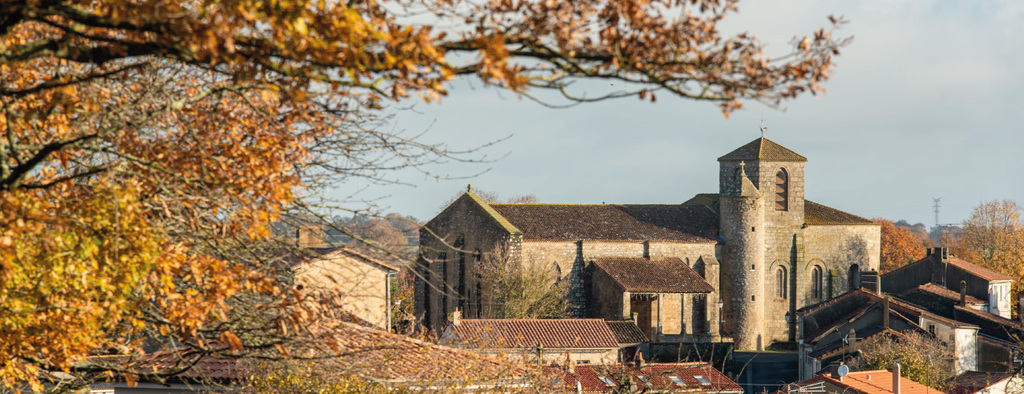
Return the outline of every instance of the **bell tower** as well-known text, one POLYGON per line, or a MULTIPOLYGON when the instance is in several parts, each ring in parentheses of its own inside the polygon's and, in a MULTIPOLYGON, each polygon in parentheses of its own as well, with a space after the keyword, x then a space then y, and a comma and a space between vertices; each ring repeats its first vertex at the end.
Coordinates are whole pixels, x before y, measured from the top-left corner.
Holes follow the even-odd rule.
POLYGON ((802 259, 804 212, 804 167, 806 158, 772 141, 762 137, 742 146, 718 159, 720 166, 719 234, 724 242, 721 283, 726 319, 723 329, 733 336, 738 349, 761 350, 773 340, 792 336, 792 328, 785 320, 786 313, 794 311, 792 292, 797 282, 795 275, 798 260, 802 259), (766 289, 777 275, 782 275, 788 288, 780 295, 775 288, 769 295, 766 289))

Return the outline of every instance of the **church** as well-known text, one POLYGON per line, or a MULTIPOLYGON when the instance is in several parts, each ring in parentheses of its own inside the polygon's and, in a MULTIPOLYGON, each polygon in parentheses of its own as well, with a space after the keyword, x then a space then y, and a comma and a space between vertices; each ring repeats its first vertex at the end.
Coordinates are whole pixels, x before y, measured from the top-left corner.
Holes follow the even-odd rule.
POLYGON ((761 350, 776 342, 796 342, 796 311, 863 286, 876 286, 880 258, 880 226, 864 218, 804 199, 806 157, 763 137, 719 157, 719 192, 698 194, 679 204, 655 205, 579 204, 509 204, 485 202, 470 189, 422 227, 415 291, 415 313, 422 325, 439 334, 456 308, 469 318, 491 318, 484 260, 498 256, 524 266, 528 264, 550 270, 561 281, 567 281, 571 316, 583 318, 600 318, 612 321, 633 320, 655 344, 732 340, 737 350, 761 350))

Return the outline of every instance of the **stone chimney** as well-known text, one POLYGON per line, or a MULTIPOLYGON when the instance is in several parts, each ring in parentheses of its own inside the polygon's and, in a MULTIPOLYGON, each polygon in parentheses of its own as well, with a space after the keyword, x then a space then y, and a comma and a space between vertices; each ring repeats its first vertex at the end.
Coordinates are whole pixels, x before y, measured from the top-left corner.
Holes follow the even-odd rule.
POLYGON ((571 358, 571 352, 566 352, 566 371, 570 374, 574 374, 575 372, 575 364, 573 360, 571 358))
POLYGON ((324 232, 322 226, 314 225, 304 225, 297 228, 296 233, 297 246, 300 248, 319 248, 324 246, 324 232))
POLYGON ((901 394, 901 387, 900 366, 898 360, 894 360, 892 371, 893 380, 892 385, 892 394, 901 394))
POLYGON ((849 353, 852 353, 856 351, 857 346, 856 341, 857 343, 857 337, 855 329, 851 328, 849 332, 848 339, 849 346, 848 344, 849 353))
POLYGON ((636 354, 635 361, 636 367, 643 367, 645 364, 645 360, 644 360, 642 352, 638 350, 636 354))
POLYGON ((962 280, 960 283, 960 305, 962 306, 966 306, 967 286, 967 285, 966 281, 962 280))
POLYGON ((936 247, 928 249, 926 257, 930 257, 934 255, 941 261, 945 261, 949 259, 948 248, 942 247, 936 247))
POLYGON ((461 324, 462 317, 462 313, 460 309, 456 307, 452 314, 452 324, 455 326, 460 326, 461 324))

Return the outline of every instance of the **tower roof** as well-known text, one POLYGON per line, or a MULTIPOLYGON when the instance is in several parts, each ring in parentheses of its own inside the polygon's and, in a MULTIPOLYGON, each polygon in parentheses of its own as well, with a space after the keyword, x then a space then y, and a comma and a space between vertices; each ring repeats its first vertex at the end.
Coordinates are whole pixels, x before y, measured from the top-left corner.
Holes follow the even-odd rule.
POLYGON ((805 157, 764 137, 761 137, 750 142, 719 158, 718 161, 735 161, 754 160, 777 161, 789 161, 804 162, 808 160, 805 157))

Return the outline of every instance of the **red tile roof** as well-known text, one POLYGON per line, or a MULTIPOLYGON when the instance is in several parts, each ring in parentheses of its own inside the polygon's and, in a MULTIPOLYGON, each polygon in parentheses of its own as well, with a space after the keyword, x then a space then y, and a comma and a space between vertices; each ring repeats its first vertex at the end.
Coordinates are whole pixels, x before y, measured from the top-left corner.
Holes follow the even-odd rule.
POLYGON ((811 225, 878 225, 870 220, 833 208, 816 203, 811 201, 805 200, 804 209, 804 220, 806 224, 811 225))
POLYGON ((344 256, 349 257, 361 262, 375 266, 386 271, 397 272, 400 268, 349 248, 341 247, 319 247, 317 248, 305 248, 289 250, 284 250, 277 252, 269 252, 267 257, 273 260, 278 260, 288 266, 294 266, 303 263, 321 259, 327 259, 344 256))
POLYGON ((808 160, 805 157, 766 138, 762 137, 750 142, 719 158, 718 161, 764 160, 771 161, 795 161, 804 162, 808 160))
MULTIPOLYGON (((448 384, 481 384, 509 379, 513 380, 531 376, 531 372, 522 365, 489 356, 435 344, 380 330, 363 327, 348 323, 339 323, 330 327, 307 327, 310 331, 317 332, 318 336, 312 339, 313 349, 293 349, 292 356, 317 357, 318 368, 339 373, 358 373, 359 377, 391 385, 448 384)), ((216 358, 209 355, 197 360, 193 355, 184 358, 196 365, 180 375, 185 378, 202 379, 241 379, 260 372, 261 360, 249 358, 216 358)), ((131 360, 124 356, 107 356, 90 358, 91 362, 115 363, 142 371, 169 371, 179 359, 177 355, 164 352, 131 360)))
POLYGON ((184 350, 176 352, 163 351, 134 357, 125 355, 95 356, 89 357, 88 363, 101 366, 114 366, 130 370, 161 375, 173 374, 176 379, 196 379, 240 380, 248 376, 237 358, 223 358, 210 355, 197 354, 184 350))
POLYGON ((463 348, 490 348, 494 349, 511 348, 530 348, 540 345, 548 349, 570 349, 619 348, 619 343, 609 326, 601 319, 462 319, 460 324, 451 326, 463 348))
POLYGON ((674 392, 740 393, 744 390, 736 383, 708 364, 700 362, 685 363, 649 364, 639 367, 628 364, 602 365, 574 365, 574 373, 570 373, 563 367, 548 367, 548 371, 560 373, 566 388, 571 391, 576 391, 578 381, 583 393, 599 393, 616 391, 625 384, 634 385, 639 391, 649 384, 652 390, 674 392), (679 385, 669 377, 677 377, 684 385, 679 385), (601 380, 602 376, 612 382, 612 387, 601 380), (706 379, 707 383, 699 381, 696 376, 706 379))
MULTIPOLYGON (((1013 278, 1007 275, 973 264, 955 257, 949 257, 948 263, 971 273, 982 279, 992 281, 1009 280, 1013 280, 1013 278)), ((940 256, 934 254, 928 257, 939 258, 940 256)))
MULTIPOLYGON (((892 394, 893 375, 890 371, 882 370, 851 372, 840 381, 827 374, 822 374, 794 386, 802 387, 822 381, 840 388, 844 393, 859 394, 892 394)), ((943 394, 945 393, 900 376, 900 394, 943 394)), ((792 385, 778 391, 777 393, 795 392, 797 388, 792 385)))
POLYGON ((595 267, 605 272, 626 291, 633 292, 675 293, 710 293, 714 291, 714 287, 708 283, 679 258, 672 258, 656 261, 640 258, 599 258, 594 261, 595 267))
POLYGON ((600 204, 488 204, 501 216, 521 231, 525 240, 665 240, 692 243, 714 243, 718 224, 718 216, 705 207, 676 205, 622 205, 600 204))

